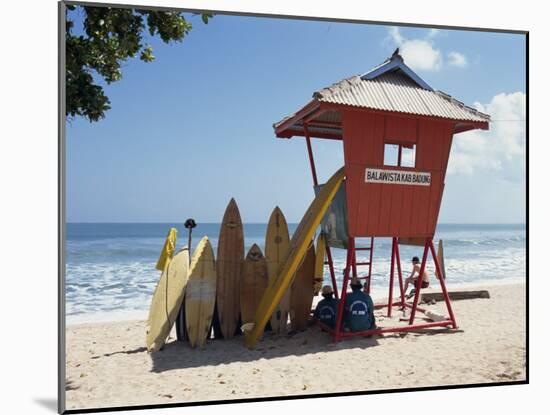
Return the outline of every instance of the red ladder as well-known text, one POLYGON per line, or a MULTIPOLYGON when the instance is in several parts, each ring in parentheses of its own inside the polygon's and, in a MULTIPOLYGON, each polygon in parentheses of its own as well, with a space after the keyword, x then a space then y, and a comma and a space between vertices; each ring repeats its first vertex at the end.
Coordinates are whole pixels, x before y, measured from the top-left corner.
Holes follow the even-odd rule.
MULTIPOLYGON (((363 279, 367 281, 367 292, 370 293, 371 284, 372 266, 373 244, 374 239, 372 236, 370 239, 370 246, 364 247, 356 247, 354 251, 353 263, 352 262, 353 275, 359 278, 357 279, 363 279), (369 251, 369 260, 362 262, 357 262, 357 257, 355 251, 369 251), (358 277, 357 271, 357 266, 368 266, 368 272, 365 276, 358 277)), ((332 256, 330 248, 327 243, 326 248, 326 261, 324 261, 324 265, 328 265, 330 273, 335 298, 339 298, 337 285, 332 256)))
POLYGON ((373 243, 374 239, 372 236, 370 239, 370 246, 366 247, 355 247, 354 251, 352 267, 353 276, 361 280, 362 279, 366 280, 367 284, 367 291, 370 295, 371 287, 372 263, 373 247, 373 243), (365 262, 357 262, 357 258, 356 251, 369 251, 369 260, 365 262), (368 266, 368 272, 366 276, 359 277, 357 271, 357 266, 368 266))

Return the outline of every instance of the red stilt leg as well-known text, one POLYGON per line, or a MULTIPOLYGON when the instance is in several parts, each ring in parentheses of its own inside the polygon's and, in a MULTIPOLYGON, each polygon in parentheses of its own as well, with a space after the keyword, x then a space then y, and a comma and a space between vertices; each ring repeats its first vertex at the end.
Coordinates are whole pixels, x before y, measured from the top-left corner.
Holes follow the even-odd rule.
POLYGON ((453 328, 456 329, 457 325, 450 301, 450 299, 446 287, 444 279, 442 278, 442 274, 440 266, 439 261, 436 254, 433 242, 430 238, 430 250, 435 264, 436 270, 437 275, 439 276, 439 280, 440 284, 446 304, 450 319, 453 323, 453 328))
POLYGON ((415 293, 413 304, 410 315, 409 324, 412 325, 414 321, 416 310, 420 296, 420 290, 422 285, 422 281, 426 265, 427 260, 427 256, 429 248, 429 244, 432 238, 426 238, 423 255, 419 274, 416 282, 415 293))
POLYGON ((369 268, 367 282, 368 280, 368 286, 367 291, 370 295, 371 289, 371 285, 372 267, 373 247, 373 242, 374 238, 372 236, 371 238, 370 248, 369 259, 369 268))
POLYGON ((339 302, 334 333, 334 342, 338 342, 341 337, 341 333, 345 302, 346 294, 353 257, 355 249, 354 248, 354 240, 351 236, 348 241, 348 248, 347 253, 346 266, 344 271, 343 282, 341 293, 341 297, 339 302))
POLYGON ((305 123, 304 127, 304 131, 306 135, 306 142, 309 160, 310 161, 310 165, 314 186, 318 186, 318 181, 317 176, 316 169, 314 161, 312 149, 310 137, 307 125, 305 123))
POLYGON ((401 300, 401 306, 404 307, 405 301, 405 296, 403 282, 401 264, 400 258, 400 254, 398 241, 396 238, 396 259, 398 275, 399 284, 401 300))
POLYGON ((357 261, 356 254, 357 256, 355 249, 354 250, 353 260, 352 267, 353 277, 357 277, 357 261))
POLYGON ((391 317, 392 312, 393 296, 394 274, 395 268, 395 253, 396 237, 392 238, 391 262, 390 278, 389 287, 388 309, 387 314, 388 317, 391 317))
POLYGON ((332 284, 335 298, 337 299, 339 298, 338 293, 338 289, 336 279, 331 251, 329 246, 327 244, 326 246, 326 250, 327 260, 329 268, 332 284))

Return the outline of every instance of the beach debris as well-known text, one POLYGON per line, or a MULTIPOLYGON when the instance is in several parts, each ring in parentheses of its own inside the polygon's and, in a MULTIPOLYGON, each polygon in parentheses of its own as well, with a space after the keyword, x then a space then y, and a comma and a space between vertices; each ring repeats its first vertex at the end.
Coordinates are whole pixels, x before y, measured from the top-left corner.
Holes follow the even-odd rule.
POLYGON ((164 397, 170 399, 174 398, 173 397, 173 395, 169 394, 159 394, 159 396, 164 397))
MULTIPOLYGON (((448 293, 450 300, 459 300, 481 298, 490 298, 490 293, 486 290, 461 290, 459 291, 449 291, 448 293)), ((434 292, 430 293, 421 293, 421 301, 425 303, 429 303, 433 299, 437 301, 444 301, 444 296, 442 292, 434 292)))
POLYGON ((426 310, 424 313, 426 317, 435 322, 442 321, 446 320, 446 317, 443 315, 437 312, 430 310, 426 310))

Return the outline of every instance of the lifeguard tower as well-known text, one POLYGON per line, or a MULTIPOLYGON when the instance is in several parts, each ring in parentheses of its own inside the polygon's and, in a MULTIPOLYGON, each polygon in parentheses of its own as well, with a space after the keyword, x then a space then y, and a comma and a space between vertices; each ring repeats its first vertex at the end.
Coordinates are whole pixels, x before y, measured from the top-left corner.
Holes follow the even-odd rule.
MULTIPOLYGON (((348 238, 339 246, 328 239, 326 254, 334 291, 341 298, 335 330, 323 327, 332 334, 335 341, 351 336, 404 331, 441 326, 458 328, 434 247, 433 241, 444 188, 445 176, 453 135, 475 129, 489 129, 490 116, 467 106, 448 95, 433 89, 407 66, 397 49, 390 58, 367 73, 348 78, 315 93, 309 102, 295 113, 274 124, 275 134, 280 138, 305 137, 314 186, 319 186, 310 138, 342 140, 345 160, 345 179, 342 186, 343 200, 333 209, 347 215, 342 232, 348 238), (375 237, 392 237, 391 264, 388 302, 375 307, 386 307, 390 317, 394 306, 410 309, 408 324, 353 333, 341 331, 346 292, 351 275, 357 275, 357 266, 364 265, 369 268, 364 276, 370 290, 373 241, 375 237), (423 311, 418 305, 421 290, 420 277, 412 303, 405 301, 399 251, 399 243, 415 241, 424 247, 420 275, 425 271, 429 251, 434 261, 437 276, 445 301, 448 314, 443 321, 415 323, 416 310, 423 311), (347 256, 342 285, 339 291, 332 261, 331 247, 347 248, 347 256), (400 293, 397 301, 392 300, 396 267, 400 293), (367 262, 358 262, 356 255, 357 250, 370 251, 367 262), (370 246, 356 247, 355 238, 370 238, 370 246)), ((338 196, 332 203, 338 203, 338 196)))

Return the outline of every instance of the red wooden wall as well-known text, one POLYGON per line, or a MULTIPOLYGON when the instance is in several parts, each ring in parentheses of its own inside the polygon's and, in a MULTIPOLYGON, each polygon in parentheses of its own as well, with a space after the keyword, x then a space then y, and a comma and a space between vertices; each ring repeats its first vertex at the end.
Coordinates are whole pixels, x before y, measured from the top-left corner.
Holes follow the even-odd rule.
POLYGON ((454 124, 450 121, 363 111, 352 109, 343 109, 342 116, 345 160, 349 234, 354 237, 371 236, 426 237, 434 234, 443 192, 445 174, 453 135, 454 124), (372 183, 365 183, 365 171, 367 167, 376 168, 425 172, 431 172, 431 186, 372 183), (384 166, 384 140, 416 143, 416 168, 384 166))

